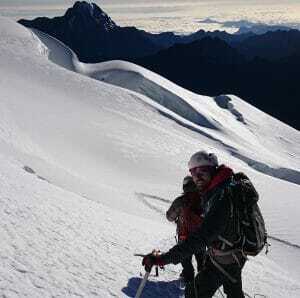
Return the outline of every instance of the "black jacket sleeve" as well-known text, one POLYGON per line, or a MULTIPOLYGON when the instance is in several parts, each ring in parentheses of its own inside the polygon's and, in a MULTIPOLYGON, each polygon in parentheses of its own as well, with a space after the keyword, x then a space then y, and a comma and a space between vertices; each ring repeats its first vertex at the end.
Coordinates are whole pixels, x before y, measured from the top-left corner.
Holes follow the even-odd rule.
POLYGON ((227 223, 230 216, 231 209, 231 205, 230 200, 224 189, 216 197, 211 200, 211 206, 208 211, 201 226, 194 233, 190 234, 186 240, 177 245, 172 248, 166 253, 162 255, 162 259, 165 264, 174 263, 172 264, 177 264, 196 253, 202 253, 205 251, 206 247, 210 247, 213 242, 217 240, 217 238, 226 228, 227 223))

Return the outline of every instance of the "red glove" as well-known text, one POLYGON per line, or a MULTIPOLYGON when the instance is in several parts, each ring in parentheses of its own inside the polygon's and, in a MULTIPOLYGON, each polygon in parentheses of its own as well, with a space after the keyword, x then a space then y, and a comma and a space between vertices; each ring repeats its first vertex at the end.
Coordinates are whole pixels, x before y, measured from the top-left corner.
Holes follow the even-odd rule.
POLYGON ((152 266, 156 265, 157 266, 161 266, 159 267, 163 268, 165 264, 162 259, 160 254, 154 253, 153 252, 147 255, 143 258, 142 265, 144 266, 146 271, 149 272, 151 271, 152 266))

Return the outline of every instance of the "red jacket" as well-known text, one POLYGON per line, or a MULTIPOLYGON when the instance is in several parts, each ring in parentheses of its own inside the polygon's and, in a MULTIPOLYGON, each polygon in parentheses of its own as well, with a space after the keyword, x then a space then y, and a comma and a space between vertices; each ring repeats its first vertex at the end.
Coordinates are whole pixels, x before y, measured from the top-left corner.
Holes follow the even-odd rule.
POLYGON ((172 221, 176 221, 177 225, 177 232, 179 241, 182 241, 186 239, 190 233, 194 232, 201 224, 203 220, 201 216, 202 213, 200 205, 200 196, 198 192, 187 192, 175 199, 171 206, 167 212, 167 216, 168 220, 172 221))

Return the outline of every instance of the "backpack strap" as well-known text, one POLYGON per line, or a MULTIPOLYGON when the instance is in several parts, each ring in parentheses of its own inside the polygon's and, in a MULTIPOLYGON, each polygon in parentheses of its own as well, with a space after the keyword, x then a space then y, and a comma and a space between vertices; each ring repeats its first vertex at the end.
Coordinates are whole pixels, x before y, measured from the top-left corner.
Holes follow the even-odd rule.
POLYGON ((238 281, 224 269, 214 258, 212 254, 212 252, 209 248, 208 253, 208 255, 211 262, 219 271, 229 279, 232 283, 236 283, 238 281))
POLYGON ((237 264, 241 269, 242 265, 238 256, 238 254, 239 254, 247 260, 248 260, 247 256, 244 254, 243 250, 239 249, 234 249, 227 251, 223 252, 225 251, 218 250, 211 248, 210 247, 207 251, 207 255, 208 255, 211 262, 217 269, 229 279, 232 283, 236 283, 237 281, 234 277, 227 272, 216 259, 216 257, 222 257, 231 256, 232 258, 237 264))
POLYGON ((229 247, 233 247, 234 245, 234 244, 226 239, 220 235, 218 237, 219 240, 223 242, 223 243, 228 245, 229 247))

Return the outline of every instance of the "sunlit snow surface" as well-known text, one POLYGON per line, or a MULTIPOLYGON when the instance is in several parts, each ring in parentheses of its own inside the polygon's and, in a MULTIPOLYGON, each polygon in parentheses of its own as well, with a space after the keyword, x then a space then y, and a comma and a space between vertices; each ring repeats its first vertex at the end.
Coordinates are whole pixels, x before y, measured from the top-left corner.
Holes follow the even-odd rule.
MULTIPOLYGON (((214 99, 194 94, 177 86, 155 74, 135 65, 119 61, 90 65, 81 64, 72 52, 57 41, 35 31, 34 33, 3 17, 0 21, 0 197, 1 222, 0 227, 0 293, 8 297, 74 297, 80 295, 84 297, 133 297, 140 281, 141 261, 134 253, 144 253, 158 247, 165 251, 174 245, 175 227, 167 223, 163 215, 170 202, 181 192, 182 178, 187 174, 186 163, 191 153, 203 148, 217 153, 221 162, 230 165, 237 171, 241 170, 251 177, 261 196, 260 202, 270 235, 279 240, 273 240, 270 254, 266 257, 262 254, 249 262, 245 268, 244 279, 245 289, 252 297, 256 292, 271 297, 300 297, 300 229, 299 225, 300 167, 300 133, 233 96, 214 99)), ((175 285, 181 266, 169 266, 157 277, 151 277, 143 297, 178 297, 182 294, 175 285)))

